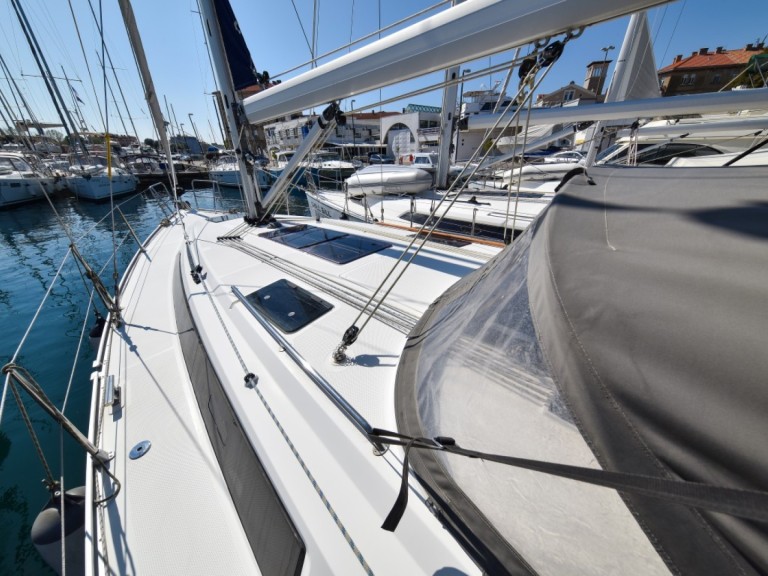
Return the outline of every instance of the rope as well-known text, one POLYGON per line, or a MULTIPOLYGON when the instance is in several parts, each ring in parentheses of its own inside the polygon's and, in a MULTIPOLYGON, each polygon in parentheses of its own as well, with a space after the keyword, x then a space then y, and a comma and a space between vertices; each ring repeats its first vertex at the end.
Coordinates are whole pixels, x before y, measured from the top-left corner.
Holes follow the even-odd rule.
POLYGON ((25 424, 27 428, 36 451, 45 471, 46 477, 46 485, 49 491, 53 491, 58 484, 54 479, 52 472, 43 452, 42 447, 33 427, 26 408, 14 383, 10 380, 10 387, 16 401, 25 424))

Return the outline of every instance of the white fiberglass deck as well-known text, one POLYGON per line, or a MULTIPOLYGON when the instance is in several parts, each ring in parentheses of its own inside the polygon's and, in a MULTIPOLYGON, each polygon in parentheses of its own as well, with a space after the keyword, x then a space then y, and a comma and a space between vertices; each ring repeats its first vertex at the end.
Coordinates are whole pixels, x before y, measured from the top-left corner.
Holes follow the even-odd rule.
POLYGON ((122 487, 115 501, 97 509, 96 520, 106 525, 97 527, 88 540, 96 541, 99 563, 96 573, 135 574, 259 574, 243 530, 233 529, 239 521, 214 455, 189 383, 178 343, 174 313, 169 293, 178 251, 169 249, 169 245, 182 246, 182 227, 162 228, 149 246, 147 256, 139 255, 121 304, 125 312, 124 326, 112 335, 109 372, 117 375, 115 384, 122 390, 122 408, 105 410, 99 445, 116 455, 109 469, 121 481, 122 487), (136 444, 147 439, 153 444, 145 456, 132 461, 128 454, 136 444))
MULTIPOLYGON (((379 528, 395 500, 400 482, 402 451, 391 448, 384 457, 375 456, 370 443, 282 349, 235 296, 233 287, 246 294, 285 277, 333 305, 333 309, 306 328, 284 337, 372 426, 394 429, 393 387, 397 363, 409 328, 437 295, 497 251, 481 245, 443 250, 433 245, 422 253, 393 293, 381 313, 388 322, 372 321, 349 351, 350 365, 334 365, 331 354, 363 303, 386 274, 409 239, 406 231, 382 230, 392 247, 348 264, 337 265, 262 237, 269 229, 240 227, 241 220, 215 221, 189 214, 184 221, 195 260, 202 266, 203 283, 195 285, 191 278, 180 225, 161 229, 131 271, 122 297, 125 325, 114 333, 106 373, 113 373, 122 392, 121 408, 105 408, 98 445, 116 455, 109 469, 123 484, 116 500, 96 509, 96 526, 87 526, 99 557, 98 573, 167 574, 259 574, 258 568, 207 435, 177 337, 171 286, 180 281, 176 263, 179 257, 190 308, 208 354, 246 436, 250 440, 307 549, 302 574, 433 573, 447 567, 477 574, 477 567, 423 505, 411 505, 394 535, 379 528), (127 453, 143 439, 153 442, 145 456, 131 461, 127 453), (246 370, 259 377, 256 390, 243 385, 246 370), (225 238, 235 229, 239 238, 225 238)), ((337 230, 359 234, 367 226, 340 222, 337 230)), ((413 492, 414 502, 424 496, 413 492)))

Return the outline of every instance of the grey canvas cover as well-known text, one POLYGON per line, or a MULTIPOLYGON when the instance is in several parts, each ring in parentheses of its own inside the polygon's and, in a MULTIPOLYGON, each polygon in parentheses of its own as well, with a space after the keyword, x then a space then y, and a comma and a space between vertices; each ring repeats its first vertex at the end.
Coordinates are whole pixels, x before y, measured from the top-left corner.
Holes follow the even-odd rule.
MULTIPOLYGON (((747 489, 768 490, 768 403, 766 337, 768 326, 768 168, 617 168, 590 169, 591 185, 583 175, 572 179, 556 196, 551 206, 523 237, 483 269, 462 280, 433 305, 409 338, 398 375, 398 424, 402 432, 416 436, 454 436, 461 446, 497 453, 507 446, 519 451, 521 443, 498 437, 511 435, 508 419, 522 420, 518 407, 507 408, 499 400, 516 404, 523 394, 502 394, 497 390, 527 387, 544 400, 529 403, 530 411, 547 415, 538 419, 543 434, 531 434, 523 446, 535 445, 526 456, 554 460, 552 442, 579 450, 572 436, 547 432, 556 420, 564 431, 571 425, 601 468, 747 489), (457 413, 448 395, 459 396, 466 409, 457 413), (472 362, 471 378, 460 378, 466 362, 472 362), (478 363, 478 341, 484 348, 478 363), (470 350, 465 361, 460 350, 470 350)), ((671 572, 690 574, 768 574, 768 527, 764 524, 680 506, 670 502, 623 494, 621 499, 659 558, 671 572)), ((493 502, 518 495, 498 489, 485 500, 476 486, 494 486, 484 475, 505 474, 492 465, 466 476, 454 456, 421 452, 412 464, 453 528, 463 534, 482 562, 500 565, 510 572, 534 571, 535 559, 525 558, 516 539, 527 533, 504 525, 520 522, 519 514, 496 519, 493 502)), ((580 524, 586 532, 599 522, 606 503, 594 492, 592 503, 596 509, 580 524)), ((542 523, 555 511, 542 498, 542 523)), ((634 573, 649 573, 651 564, 635 566, 634 573)), ((543 530, 534 520, 525 527, 532 532, 543 530)), ((605 520, 606 539, 613 530, 605 520)))

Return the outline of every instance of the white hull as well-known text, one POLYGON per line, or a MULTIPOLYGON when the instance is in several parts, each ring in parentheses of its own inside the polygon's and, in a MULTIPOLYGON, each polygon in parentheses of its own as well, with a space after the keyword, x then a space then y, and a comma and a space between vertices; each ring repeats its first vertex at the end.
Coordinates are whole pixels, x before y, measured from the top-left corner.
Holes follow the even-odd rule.
MULTIPOLYGON (((184 222, 158 229, 145 244, 146 254, 134 258, 123 282, 124 328, 107 328, 100 353, 101 367, 95 375, 91 438, 115 456, 108 469, 124 483, 115 499, 86 515, 86 556, 95 559, 96 573, 155 573, 161 565, 165 573, 228 574, 276 573, 258 562, 269 562, 251 548, 244 523, 270 535, 276 532, 274 519, 268 520, 262 507, 243 516, 238 492, 227 488, 233 472, 218 449, 240 456, 233 473, 247 469, 258 459, 305 548, 304 574, 362 574, 366 573, 433 574, 446 566, 466 575, 481 572, 421 500, 424 492, 414 483, 418 496, 406 511, 401 530, 389 535, 378 528, 399 487, 402 450, 393 449, 378 457, 367 440, 287 354, 286 347, 297 350, 365 419, 383 426, 395 426, 391 392, 395 371, 394 358, 405 342, 405 331, 375 319, 376 327, 360 337, 360 350, 378 350, 387 360, 373 369, 361 355, 358 365, 345 368, 346 377, 329 360, 336 338, 350 321, 349 297, 367 299, 391 262, 389 250, 346 265, 334 264, 263 237, 268 228, 244 228, 240 218, 218 214, 187 213, 184 222), (281 348, 233 292, 234 286, 249 294, 254 284, 267 285, 287 277, 335 307, 310 327, 283 336, 287 343, 281 348), (104 405, 103 393, 110 374, 121 391, 119 406, 104 405), (202 283, 196 285, 186 269, 191 252, 204 270, 202 283), (260 378, 255 389, 243 386, 243 364, 260 378), (130 450, 143 439, 152 443, 137 460, 129 457, 130 450), (278 251, 265 261, 246 254, 240 250, 278 251), (199 335, 198 363, 185 356, 189 342, 196 343, 199 335), (196 387, 201 376, 210 382, 201 400, 196 387), (279 269, 287 266, 295 269, 310 286, 279 269), (241 240, 216 240, 240 229, 241 240), (419 547, 413 547, 413 533, 419 534, 419 547), (216 428, 206 430, 213 416, 216 428)), ((460 254, 427 255, 431 268, 413 267, 392 296, 403 304, 384 305, 380 313, 412 325, 434 297, 497 252, 485 247, 468 247, 460 254)), ((104 473, 90 471, 87 501, 113 493, 114 485, 104 473)), ((263 479, 248 475, 237 479, 248 488, 240 493, 271 505, 276 502, 263 494, 263 479)), ((353 233, 373 240, 379 228, 336 222, 330 231, 353 233)), ((408 244, 408 234, 395 231, 386 239, 397 252, 408 244)), ((312 223, 309 219, 281 220, 283 229, 312 223)), ((282 551, 284 531, 273 545, 282 551)))
MULTIPOLYGON (((763 404, 752 406, 750 395, 730 406, 722 382, 755 382, 744 390, 763 402, 760 369, 729 381, 730 371, 745 365, 739 332, 728 333, 729 311, 722 291, 755 268, 736 293, 759 312, 766 278, 758 212, 742 229, 731 212, 762 207, 765 170, 748 172, 741 196, 722 201, 722 186, 736 186, 739 168, 707 181, 697 169, 668 170, 671 192, 690 192, 691 212, 677 205, 678 195, 658 188, 666 173, 638 168, 595 168, 591 178, 575 177, 555 196, 556 181, 496 191, 472 182, 460 197, 437 191, 406 197, 309 191, 309 206, 318 221, 274 215, 269 220, 189 208, 168 216, 134 257, 120 285, 120 306, 111 310, 93 369, 89 439, 110 464, 86 463, 85 556, 88 574, 512 574, 694 574, 711 573, 744 573, 764 536, 714 517, 670 489, 671 505, 646 498, 678 476, 692 480, 757 478, 765 467, 759 439, 766 434, 763 404), (717 226, 725 251, 702 250, 701 271, 678 275, 717 226), (587 484, 601 469, 632 474, 622 492, 587 484), (494 457, 453 457, 459 446, 514 457, 516 467, 493 464, 494 457), (712 460, 697 428, 702 408, 714 413, 712 460), (698 281, 716 280, 690 312, 680 307, 698 281), (711 405, 680 401, 703 392, 713 367, 711 405), (679 361, 669 346, 703 334, 700 348, 682 346, 679 361), (744 252, 757 265, 717 270, 744 252), (750 445, 731 460, 718 460, 728 447, 739 448, 742 440, 750 445), (537 473, 548 463, 557 463, 562 475, 537 473), (472 239, 510 241, 526 230, 510 247, 472 239), (433 242, 415 243, 434 225, 433 242), (626 297, 631 282, 638 282, 636 298, 626 297), (658 261, 658 277, 644 274, 658 261), (708 361, 710 370, 696 371, 696 363, 708 361), (384 448, 382 435, 398 438, 384 448), (712 341, 713 328, 727 337, 712 341)), ((244 109, 253 123, 400 81, 654 4, 661 0, 633 0, 608 6, 601 0, 473 0, 456 6, 249 98, 244 109)), ((752 335, 742 337, 751 361, 759 361, 760 316, 733 310, 752 335)), ((530 173, 555 175, 576 165, 526 167, 530 173)), ((322 122, 316 122, 302 147, 320 139, 322 122)), ((243 172, 241 182, 249 197, 251 184, 243 172)), ((213 2, 203 2, 208 20, 213 2)))
POLYGON ((42 199, 45 196, 44 191, 50 194, 54 191, 54 182, 52 178, 41 178, 34 177, 30 178, 0 178, 0 208, 6 207, 42 199))
POLYGON ((210 179, 216 182, 221 186, 232 187, 239 187, 241 183, 240 174, 238 170, 211 170, 209 174, 210 179))
POLYGON ((72 176, 67 178, 67 184, 69 188, 75 196, 81 199, 96 201, 108 199, 110 195, 117 196, 135 192, 138 180, 134 175, 128 174, 113 174, 111 178, 105 175, 95 175, 88 178, 81 176, 72 176))

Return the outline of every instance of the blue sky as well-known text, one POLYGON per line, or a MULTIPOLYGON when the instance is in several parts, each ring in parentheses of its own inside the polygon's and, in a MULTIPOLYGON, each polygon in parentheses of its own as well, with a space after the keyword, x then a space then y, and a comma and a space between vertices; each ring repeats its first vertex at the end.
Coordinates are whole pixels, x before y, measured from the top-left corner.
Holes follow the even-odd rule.
MULTIPOLYGON (((211 94, 215 87, 201 31, 196 0, 133 0, 133 6, 158 94, 172 106, 176 124, 191 135, 193 122, 203 140, 220 140, 211 94)), ((743 0, 735 4, 711 0, 689 0, 675 2, 648 12, 658 68, 669 64, 677 53, 687 55, 702 47, 742 48, 747 43, 763 40, 768 32, 768 17, 763 0, 743 0)), ((97 55, 101 50, 96 25, 87 0, 20 0, 55 75, 73 78, 71 83, 85 104, 80 106, 88 124, 103 130, 95 102, 104 108, 104 89, 97 55), (92 88, 68 3, 76 13, 84 48, 97 87, 92 88)), ((273 75, 308 61, 311 54, 295 12, 299 11, 306 36, 312 38, 314 0, 230 0, 258 70, 267 70, 273 75)), ((317 39, 319 54, 375 31, 379 27, 436 4, 438 0, 318 0, 317 39)), ((33 111, 41 121, 55 122, 57 117, 28 48, 9 1, 0 8, 0 52, 33 111)), ((103 4, 106 43, 128 104, 128 109, 140 138, 155 137, 116 0, 105 0, 103 4)), ((604 58, 603 46, 615 45, 608 58, 616 58, 626 29, 628 17, 588 28, 580 39, 572 42, 539 89, 545 93, 572 81, 582 85, 587 62, 604 58)), ((108 101, 110 131, 134 133, 117 87, 113 84, 122 120, 110 95, 108 101)), ((499 74, 467 83, 465 90, 487 87, 503 77, 499 74)), ((441 96, 433 93, 411 98, 408 102, 439 105, 441 96)), ((379 93, 355 96, 357 108, 377 100, 379 93)), ((0 90, 14 105, 4 74, 0 74, 0 90)), ((463 67, 477 70, 488 61, 466 63, 463 67)), ((59 84, 71 108, 73 102, 63 81, 59 84)), ((395 92, 386 89, 381 93, 385 97, 395 92)), ((98 15, 98 0, 91 1, 98 15)), ((497 56, 490 61, 501 62, 504 58, 497 56)))

